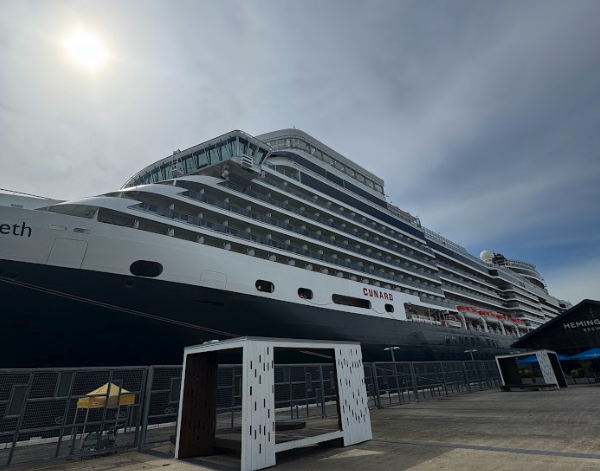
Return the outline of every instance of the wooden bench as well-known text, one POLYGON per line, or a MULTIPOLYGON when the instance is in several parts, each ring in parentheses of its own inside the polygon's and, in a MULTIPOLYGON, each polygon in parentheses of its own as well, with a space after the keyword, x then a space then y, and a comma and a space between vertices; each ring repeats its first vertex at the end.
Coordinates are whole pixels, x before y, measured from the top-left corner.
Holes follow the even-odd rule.
POLYGON ((545 390, 558 389, 558 386, 555 384, 531 383, 526 384, 506 385, 500 386, 501 391, 509 392, 515 389, 533 391, 538 391, 543 389, 545 390))

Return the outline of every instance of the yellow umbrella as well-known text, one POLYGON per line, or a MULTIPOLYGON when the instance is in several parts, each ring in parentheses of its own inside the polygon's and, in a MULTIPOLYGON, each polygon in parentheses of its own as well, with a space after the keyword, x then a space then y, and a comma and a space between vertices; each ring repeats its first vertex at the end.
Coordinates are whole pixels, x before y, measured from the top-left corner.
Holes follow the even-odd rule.
POLYGON ((85 397, 78 399, 77 406, 78 409, 87 409, 102 408, 106 405, 109 407, 132 405, 135 403, 135 393, 132 393, 112 383, 106 383, 106 384, 85 395, 90 397, 85 397))

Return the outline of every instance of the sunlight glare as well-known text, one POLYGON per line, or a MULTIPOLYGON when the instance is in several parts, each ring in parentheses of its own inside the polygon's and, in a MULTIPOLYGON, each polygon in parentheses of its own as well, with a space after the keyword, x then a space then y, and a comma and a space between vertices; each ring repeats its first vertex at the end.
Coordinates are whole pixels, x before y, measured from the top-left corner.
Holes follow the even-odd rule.
POLYGON ((105 49, 99 39, 92 35, 83 31, 77 31, 68 38, 65 44, 72 58, 89 69, 94 70, 104 62, 107 56, 105 49))

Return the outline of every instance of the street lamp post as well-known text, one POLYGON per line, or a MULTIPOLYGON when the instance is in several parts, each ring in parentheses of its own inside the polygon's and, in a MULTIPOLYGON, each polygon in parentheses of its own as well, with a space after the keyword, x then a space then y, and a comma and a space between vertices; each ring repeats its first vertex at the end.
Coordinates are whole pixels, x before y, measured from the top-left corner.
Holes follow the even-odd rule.
POLYGON ((392 359, 394 372, 394 377, 395 377, 398 396, 398 399, 400 403, 401 397, 399 382, 398 377, 394 350, 400 350, 400 347, 396 346, 392 346, 394 347, 388 347, 384 348, 384 351, 390 351, 392 359))
POLYGON ((470 353, 471 357, 471 361, 474 361, 474 358, 473 353, 479 351, 476 349, 468 349, 470 350, 465 350, 464 353, 470 353))
POLYGON ((400 350, 400 347, 396 346, 392 347, 388 347, 384 348, 384 351, 390 351, 392 359, 392 362, 395 364, 396 363, 394 351, 396 350, 400 350))

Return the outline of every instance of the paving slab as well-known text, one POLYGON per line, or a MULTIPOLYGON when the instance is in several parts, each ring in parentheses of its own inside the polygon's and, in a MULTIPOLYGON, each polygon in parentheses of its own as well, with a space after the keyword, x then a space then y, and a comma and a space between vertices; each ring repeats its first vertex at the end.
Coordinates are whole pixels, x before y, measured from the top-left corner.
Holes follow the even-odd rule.
MULTIPOLYGON (((583 385, 555 391, 502 392, 495 390, 430 399, 420 402, 371 411, 374 440, 348 448, 316 446, 277 454, 277 471, 317 470, 331 471, 366 470, 409 470, 413 471, 434 470, 456 471, 485 470, 511 471, 525 469, 529 471, 600 470, 600 385, 583 385)), ((173 445, 166 444, 154 448, 146 453, 131 452, 89 460, 51 465, 46 464, 43 468, 50 471, 131 471, 164 469, 170 471, 202 471, 207 470, 232 471, 239 468, 239 459, 231 455, 220 455, 184 461, 172 459, 173 445)))

